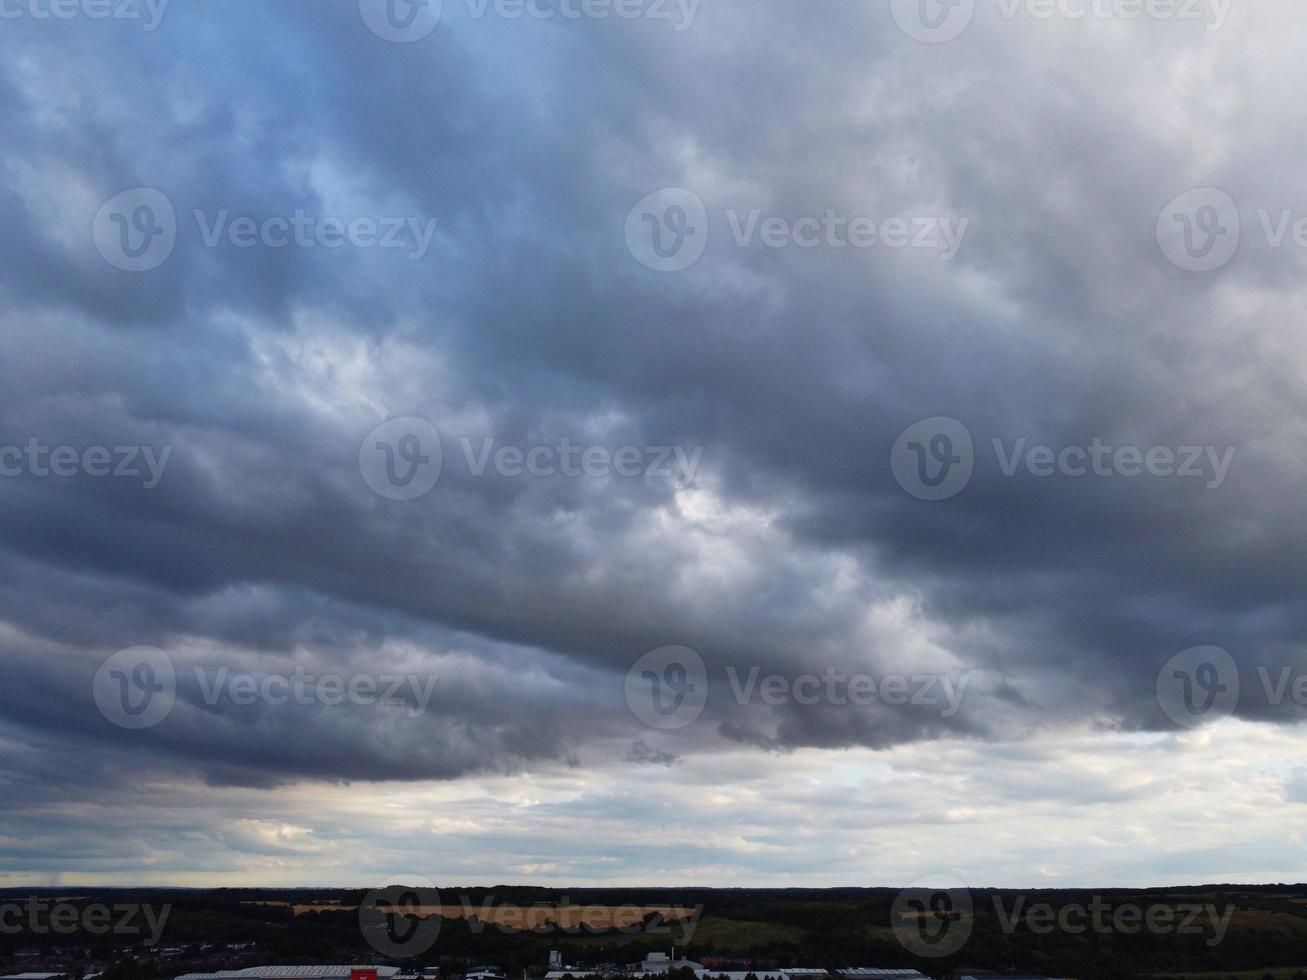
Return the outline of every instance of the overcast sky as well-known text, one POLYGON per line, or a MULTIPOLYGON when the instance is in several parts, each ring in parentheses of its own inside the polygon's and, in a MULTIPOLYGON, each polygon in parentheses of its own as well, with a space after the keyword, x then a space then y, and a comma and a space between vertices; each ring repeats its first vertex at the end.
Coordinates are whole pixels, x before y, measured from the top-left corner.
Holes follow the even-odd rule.
POLYGON ((1297 0, 919 0, 431 0, 223 0, 0 0, 0 883, 367 884, 414 869, 441 883, 896 885, 947 872, 972 885, 1147 884, 1307 879, 1307 647, 1307 341, 1307 169, 1300 103, 1306 14, 1297 0))

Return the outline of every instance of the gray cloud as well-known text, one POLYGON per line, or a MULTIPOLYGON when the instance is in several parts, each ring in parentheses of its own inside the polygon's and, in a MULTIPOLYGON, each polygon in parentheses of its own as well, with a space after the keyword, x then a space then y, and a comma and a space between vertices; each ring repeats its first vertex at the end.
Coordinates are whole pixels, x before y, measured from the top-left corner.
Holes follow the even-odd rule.
MULTIPOLYGON (((286 2, 254 8, 177 6, 153 34, 114 22, 10 20, 0 32, 1 217, 0 445, 171 447, 160 485, 93 477, 0 477, 0 719, 13 746, 0 768, 14 810, 109 795, 124 766, 229 790, 378 780, 404 785, 555 770, 598 771, 615 756, 641 772, 684 774, 693 756, 747 750, 775 767, 804 750, 1019 741, 1066 729, 1151 733, 1175 728, 1156 701, 1157 670, 1187 646, 1221 645, 1239 664, 1242 718, 1293 726, 1304 707, 1263 696, 1257 667, 1303 669, 1302 358, 1295 293, 1302 255, 1259 243, 1255 212, 1307 202, 1288 101, 1299 67, 1284 38, 1302 15, 1286 1, 1236 7, 1220 32, 1185 23, 1037 23, 981 15, 961 39, 938 47, 908 40, 882 8, 704 2, 688 31, 653 21, 536 22, 472 17, 457 3, 423 42, 389 45, 366 30, 355 8, 286 2), (427 712, 204 702, 193 671, 288 672, 297 667, 349 676, 393 670, 438 678, 427 712), (919 250, 736 247, 727 211, 773 215, 954 216, 971 223, 951 263, 919 250), (206 246, 193 214, 288 218, 297 209, 320 216, 436 218, 430 251, 206 246), (1004 475, 993 443, 1234 448, 1223 484, 1177 478, 1004 475), (726 669, 762 674, 939 675, 970 680, 958 707, 735 702, 726 669), (621 477, 475 475, 462 444, 703 448, 697 472, 621 477), (1177 193, 1205 184, 1226 188, 1244 208, 1244 242, 1230 266, 1204 277, 1169 265, 1153 236, 1158 214, 1177 193), (108 654, 143 643, 169 652, 182 676, 173 715, 145 733, 116 728, 95 710, 90 679, 108 654), (89 231, 101 203, 137 185, 163 190, 178 212, 178 246, 157 270, 126 274, 100 259, 89 231), (679 275, 644 269, 622 242, 628 209, 662 186, 691 187, 709 210, 704 258, 679 275), (399 416, 427 417, 442 433, 441 481, 418 501, 383 500, 359 477, 358 446, 378 423, 399 416), (669 733, 642 726, 622 696, 626 671, 644 652, 677 643, 699 651, 710 680, 703 717, 669 733), (957 498, 928 504, 903 492, 888 463, 906 426, 937 415, 960 419, 976 441, 976 474, 957 498)), ((1035 756, 1010 798, 1132 802, 1150 786, 1054 778, 1058 758, 1035 756)), ((63 865, 88 868, 110 842, 92 841, 63 865)))

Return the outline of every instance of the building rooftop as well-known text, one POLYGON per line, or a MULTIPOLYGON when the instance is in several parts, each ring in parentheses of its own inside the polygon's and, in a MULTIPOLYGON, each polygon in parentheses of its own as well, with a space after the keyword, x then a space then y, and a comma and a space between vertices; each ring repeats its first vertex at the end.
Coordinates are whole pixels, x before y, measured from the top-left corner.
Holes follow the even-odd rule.
POLYGON ((353 970, 372 970, 377 972, 378 980, 392 980, 400 971, 398 967, 371 965, 272 966, 253 967, 209 973, 191 973, 182 975, 175 980, 328 980, 332 978, 348 978, 353 970))

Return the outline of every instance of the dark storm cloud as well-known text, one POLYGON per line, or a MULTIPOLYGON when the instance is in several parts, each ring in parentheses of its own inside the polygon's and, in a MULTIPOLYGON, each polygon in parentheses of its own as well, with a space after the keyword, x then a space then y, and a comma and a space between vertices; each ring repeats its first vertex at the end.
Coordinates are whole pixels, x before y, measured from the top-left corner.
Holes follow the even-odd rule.
MULTIPOLYGON (((1248 248, 1229 269, 1204 279, 1167 265, 1153 237, 1157 213, 1179 191, 1211 182, 1250 202, 1307 200, 1292 153, 1271 148, 1284 118, 1223 111, 1219 139, 1164 70, 1168 61, 1200 75, 1244 63, 1237 33, 1268 29, 1238 19, 1213 38, 1141 23, 1122 33, 1062 34, 1057 86, 1043 85, 1051 58, 1026 25, 985 21, 948 47, 914 44, 873 6, 704 3, 689 31, 651 22, 552 24, 469 18, 459 3, 424 42, 389 45, 365 30, 354 5, 178 6, 153 35, 98 22, 6 22, 0 88, 4 322, 0 335, 0 445, 172 447, 157 488, 117 479, 10 477, 0 480, 0 605, 6 625, 0 711, 17 738, 92 752, 54 780, 79 795, 129 757, 219 786, 276 786, 302 778, 415 780, 552 765, 587 767, 601 751, 662 768, 706 745, 742 744, 775 751, 1020 734, 1063 723, 1170 728, 1155 699, 1157 669, 1189 645, 1220 644, 1242 665, 1245 715, 1295 721, 1301 708, 1256 697, 1256 666, 1302 666, 1301 366, 1286 259, 1248 248), (440 677, 428 710, 416 717, 348 707, 207 704, 186 671, 372 670, 399 664, 400 670, 440 677), (756 208, 776 215, 952 215, 971 222, 957 259, 879 250, 735 248, 724 212, 756 208), (1236 448, 1222 486, 1180 479, 1005 476, 990 441, 1236 448), (437 218, 429 253, 204 245, 194 210, 206 213, 437 218), (725 668, 794 677, 815 672, 974 675, 958 709, 734 701, 725 668), (703 448, 698 473, 642 478, 473 476, 460 441, 703 448), (173 716, 146 733, 116 729, 94 709, 89 679, 110 652, 143 643, 168 651, 183 675, 173 716), (668 184, 694 188, 708 206, 712 238, 702 261, 678 276, 643 269, 622 244, 627 209, 668 184), (642 727, 622 699, 625 672, 643 652, 672 643, 693 647, 707 662, 711 690, 703 718, 667 736, 642 727), (370 492, 355 462, 364 435, 390 415, 431 418, 444 436, 444 473, 430 496, 398 503, 370 492), (104 200, 136 185, 162 189, 178 211, 178 247, 159 269, 124 274, 99 258, 87 229, 104 200), (920 418, 957 417, 976 439, 976 477, 956 499, 928 504, 903 492, 887 463, 897 435, 920 418)), ((1231 80, 1231 100, 1259 95, 1264 78, 1231 80)), ((22 776, 20 798, 60 791, 22 776)))

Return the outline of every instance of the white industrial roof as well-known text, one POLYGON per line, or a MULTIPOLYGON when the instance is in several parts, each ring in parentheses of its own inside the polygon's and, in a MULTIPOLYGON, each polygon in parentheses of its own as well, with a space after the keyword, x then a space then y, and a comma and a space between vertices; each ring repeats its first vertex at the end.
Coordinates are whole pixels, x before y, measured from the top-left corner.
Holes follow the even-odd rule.
POLYGON ((352 970, 375 970, 379 978, 392 978, 400 972, 398 967, 370 965, 319 965, 315 966, 272 966, 254 967, 210 973, 191 973, 180 976, 175 980, 318 980, 322 978, 348 978, 352 970))

